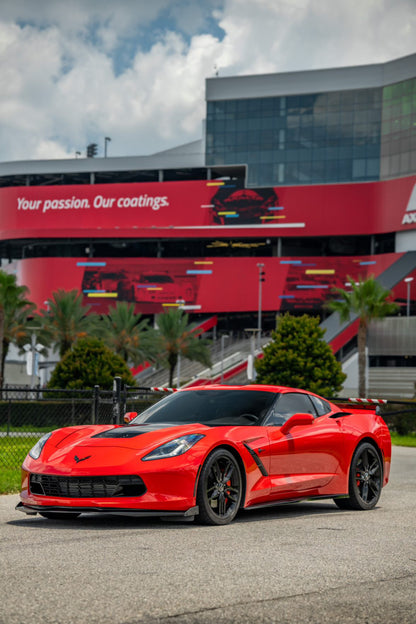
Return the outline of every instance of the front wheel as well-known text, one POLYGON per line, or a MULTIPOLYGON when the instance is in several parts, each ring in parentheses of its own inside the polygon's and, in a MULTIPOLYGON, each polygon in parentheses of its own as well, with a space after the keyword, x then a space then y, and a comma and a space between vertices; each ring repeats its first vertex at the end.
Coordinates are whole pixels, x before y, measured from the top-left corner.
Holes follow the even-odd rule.
POLYGON ((205 524, 216 525, 225 525, 230 523, 235 517, 239 509, 242 497, 243 483, 240 469, 237 461, 233 454, 225 449, 219 449, 214 451, 209 455, 202 468, 199 480, 197 494, 197 503, 199 507, 199 520, 205 524))
POLYGON ((344 509, 366 510, 374 508, 378 501, 381 495, 383 471, 381 458, 375 447, 369 443, 362 443, 357 448, 354 454, 351 462, 349 480, 349 494, 347 498, 334 499, 334 501, 339 508, 344 509))

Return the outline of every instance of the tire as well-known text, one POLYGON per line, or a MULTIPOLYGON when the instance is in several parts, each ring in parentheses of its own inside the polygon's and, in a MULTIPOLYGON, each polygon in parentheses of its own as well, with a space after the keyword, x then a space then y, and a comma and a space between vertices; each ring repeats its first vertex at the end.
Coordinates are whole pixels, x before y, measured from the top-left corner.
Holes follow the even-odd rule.
POLYGON ((378 451, 372 444, 363 442, 359 445, 355 451, 351 461, 349 479, 349 495, 345 498, 334 499, 334 503, 341 509, 368 510, 375 507, 380 497, 382 488, 383 472, 382 462, 378 451))
POLYGON ((235 517, 239 509, 242 498, 243 482, 240 469, 237 461, 233 454, 226 449, 220 448, 212 452, 206 460, 202 468, 197 489, 197 504, 199 508, 199 521, 204 524, 215 525, 225 525, 230 523, 235 517))
POLYGON ((52 520, 72 520, 76 518, 81 514, 79 513, 71 513, 49 512, 39 512, 39 515, 45 518, 52 520))

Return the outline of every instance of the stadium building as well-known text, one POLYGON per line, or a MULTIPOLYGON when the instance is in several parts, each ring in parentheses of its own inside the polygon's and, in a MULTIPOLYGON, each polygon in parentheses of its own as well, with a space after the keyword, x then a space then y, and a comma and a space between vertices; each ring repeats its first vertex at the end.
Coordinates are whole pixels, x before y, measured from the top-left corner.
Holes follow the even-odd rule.
MULTIPOLYGON (((327 318, 324 305, 334 287, 345 287, 348 275, 356 279, 374 275, 391 290, 403 309, 403 316, 415 312, 416 279, 416 54, 383 64, 263 75, 207 78, 205 135, 198 141, 149 156, 94 158, 95 147, 90 145, 87 158, 0 163, 0 252, 3 268, 14 267, 21 283, 29 286, 31 299, 41 308, 56 289, 78 289, 94 311, 105 313, 113 301, 131 301, 141 314, 153 316, 169 306, 182 306, 198 321, 214 316, 220 329, 237 331, 260 324, 263 330, 273 329, 276 313, 287 311, 320 313, 335 353, 340 353, 355 338, 357 322, 342 326, 333 318, 327 318)), ((373 357, 392 357, 396 364, 403 355, 380 353, 373 357)), ((416 352, 405 362, 416 366, 416 352)))

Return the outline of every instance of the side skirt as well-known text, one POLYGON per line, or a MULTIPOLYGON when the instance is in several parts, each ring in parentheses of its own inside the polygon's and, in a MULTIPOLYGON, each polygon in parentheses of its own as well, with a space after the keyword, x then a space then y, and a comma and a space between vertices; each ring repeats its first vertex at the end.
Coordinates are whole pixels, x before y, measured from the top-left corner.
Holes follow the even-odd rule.
POLYGON ((339 498, 345 498, 349 496, 345 494, 334 494, 329 496, 325 495, 308 497, 304 497, 285 499, 281 499, 276 501, 264 503, 256 504, 248 507, 244 507, 243 510, 246 511, 255 510, 272 507, 292 504, 300 502, 304 502, 316 500, 321 500, 339 498))

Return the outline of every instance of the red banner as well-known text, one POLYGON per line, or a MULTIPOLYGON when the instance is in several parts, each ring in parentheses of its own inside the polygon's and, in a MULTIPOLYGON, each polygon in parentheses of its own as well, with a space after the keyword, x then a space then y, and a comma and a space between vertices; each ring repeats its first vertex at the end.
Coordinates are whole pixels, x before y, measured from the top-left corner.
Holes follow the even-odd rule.
MULTIPOLYGON (((289 258, 270 257, 258 258, 208 258, 166 259, 158 258, 134 259, 37 258, 22 260, 17 263, 19 283, 27 285, 30 289, 30 298, 40 308, 45 308, 47 299, 59 288, 66 290, 76 289, 83 293, 84 304, 92 306, 93 311, 104 313, 117 301, 127 301, 135 304, 136 312, 144 314, 159 313, 171 306, 182 306, 191 313, 255 312, 258 308, 259 292, 259 263, 264 265, 265 280, 262 284, 262 310, 267 311, 304 310, 318 310, 330 296, 333 287, 345 288, 348 275, 357 280, 372 275, 378 276, 399 258, 401 254, 353 257, 315 257, 289 258)), ((401 283, 394 292, 402 299, 406 298, 405 284, 401 283)))
POLYGON ((235 237, 294 236, 334 236, 374 234, 416 229, 416 176, 389 181, 348 184, 283 187, 263 189, 244 189, 223 181, 208 181, 31 187, 0 188, 0 240, 80 237, 107 238, 235 237))

